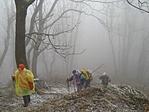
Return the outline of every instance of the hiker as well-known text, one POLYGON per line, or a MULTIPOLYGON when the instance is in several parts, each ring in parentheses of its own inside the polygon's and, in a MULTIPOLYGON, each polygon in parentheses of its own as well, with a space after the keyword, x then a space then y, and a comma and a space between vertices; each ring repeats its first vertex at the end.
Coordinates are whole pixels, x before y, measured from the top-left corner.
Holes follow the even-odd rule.
POLYGON ((69 78, 67 78, 67 81, 72 81, 73 79, 73 83, 76 88, 77 88, 77 92, 78 92, 83 89, 85 88, 86 83, 84 75, 78 70, 73 70, 72 72, 72 76, 69 78))
POLYGON ((31 94, 35 92, 34 80, 34 76, 32 72, 30 70, 26 69, 24 64, 19 64, 18 67, 18 69, 16 70, 14 75, 12 76, 11 77, 14 82, 15 80, 15 89, 16 95, 21 96, 23 97, 24 103, 24 107, 27 107, 29 102, 30 102, 31 98, 30 100, 30 94, 31 94))
POLYGON ((102 76, 99 77, 99 78, 101 81, 102 85, 106 88, 109 82, 111 82, 111 80, 107 74, 105 73, 107 72, 103 72, 102 76))
POLYGON ((92 70, 88 69, 87 72, 89 79, 88 81, 88 85, 86 86, 90 87, 90 83, 93 79, 93 74, 92 70))
POLYGON ((88 72, 84 69, 82 69, 81 72, 85 77, 86 81, 86 85, 85 88, 90 87, 90 78, 88 72))

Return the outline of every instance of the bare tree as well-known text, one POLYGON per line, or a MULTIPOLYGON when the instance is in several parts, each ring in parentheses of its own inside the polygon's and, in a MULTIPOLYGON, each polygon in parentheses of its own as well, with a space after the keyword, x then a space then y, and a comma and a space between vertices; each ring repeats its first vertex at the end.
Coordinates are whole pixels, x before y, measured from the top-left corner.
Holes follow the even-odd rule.
MULTIPOLYGON (((126 4, 123 4, 123 13, 118 14, 115 9, 113 5, 111 4, 112 6, 107 8, 108 11, 109 9, 109 13, 107 10, 107 22, 109 37, 109 41, 110 41, 113 63, 113 65, 115 73, 116 74, 117 74, 124 78, 122 79, 129 77, 128 74, 131 70, 132 69, 128 67, 131 66, 135 65, 134 64, 132 60, 129 59, 136 59, 137 55, 137 53, 133 54, 131 53, 134 52, 132 49, 135 44, 136 46, 136 38, 137 40, 140 36, 140 30, 146 29, 142 27, 144 25, 140 25, 140 20, 143 20, 139 18, 141 13, 136 11, 131 8, 126 4), (115 45, 119 46, 117 47, 113 46, 115 45), (119 38, 117 41, 117 37, 119 38), (115 13, 116 15, 113 14, 115 13), (116 40, 117 42, 115 42, 116 40), (118 42, 118 44, 116 43, 118 42), (112 7, 114 8, 111 8, 112 7)), ((148 47, 147 42, 148 38, 146 37, 140 49, 139 48, 140 56, 140 57, 137 70, 135 71, 138 71, 137 74, 134 72, 137 76, 137 77, 133 79, 138 79, 138 81, 141 82, 140 80, 142 80, 145 75, 148 65, 147 66, 148 54, 148 47)), ((141 38, 143 39, 142 37, 144 33, 142 33, 141 38)), ((140 43, 142 42, 141 40, 140 43)))
POLYGON ((7 17, 7 20, 8 24, 7 22, 6 33, 6 38, 4 40, 4 49, 2 53, 2 56, 0 58, 0 67, 1 67, 4 60, 6 54, 8 50, 10 38, 13 37, 13 29, 12 31, 13 27, 13 23, 15 19, 15 14, 13 8, 14 10, 12 2, 11 2, 9 7, 7 3, 6 2, 8 1, 4 1, 5 3, 4 2, 5 5, 7 17))
POLYGON ((142 43, 139 51, 140 53, 139 52, 139 57, 137 71, 138 71, 137 74, 137 80, 139 83, 143 83, 145 76, 147 73, 149 65, 148 63, 149 57, 149 44, 148 46, 149 38, 149 34, 147 31, 146 34, 143 30, 141 41, 142 39, 142 43))
POLYGON ((49 12, 41 12, 43 11, 45 7, 41 6, 44 5, 42 1, 42 4, 40 1, 39 4, 36 6, 39 8, 35 8, 35 11, 32 17, 31 24, 29 32, 26 36, 28 37, 27 41, 27 45, 28 44, 30 40, 31 44, 29 50, 30 54, 26 54, 28 55, 28 60, 32 59, 32 70, 36 77, 37 71, 37 60, 40 54, 45 50, 53 50, 58 54, 63 57, 65 57, 65 53, 60 51, 64 51, 64 48, 68 49, 72 47, 68 47, 67 43, 62 45, 59 45, 62 43, 59 43, 53 44, 53 41, 55 41, 56 37, 60 35, 62 36, 63 34, 67 33, 72 32, 74 28, 79 24, 77 23, 69 28, 67 24, 65 23, 61 23, 64 24, 60 26, 59 24, 61 24, 60 21, 60 20, 68 18, 66 14, 67 13, 72 10, 66 10, 66 12, 63 8, 64 11, 57 17, 54 17, 54 16, 53 12, 57 4, 58 0, 55 0, 51 6, 51 8, 47 11, 49 12), (51 29, 56 32, 52 32, 49 30, 52 30, 51 29), (52 17, 55 20, 51 20, 52 17), (49 31, 51 32, 52 33, 50 35, 49 31), (63 29, 59 29, 62 27, 63 27, 63 29), (44 17, 43 14, 43 13, 45 13, 44 17), (57 30, 54 29, 58 28, 57 29, 57 30), (64 25, 66 26, 63 26, 64 25), (31 52, 32 51, 34 52, 31 52), (34 56, 31 56, 32 55, 34 56), (31 57, 33 58, 30 58, 31 57))
MULTIPOLYGON (((60 24, 60 20, 70 17, 65 14, 69 14, 70 12, 74 12, 79 14, 83 14, 97 18, 100 23, 104 26, 107 27, 105 23, 97 16, 91 13, 87 13, 85 10, 83 11, 79 9, 77 9, 77 4, 82 4, 86 6, 92 10, 96 10, 92 7, 87 3, 86 2, 95 2, 93 1, 87 0, 85 3, 85 1, 81 1, 69 0, 72 2, 76 4, 76 8, 69 8, 65 10, 63 9, 59 10, 59 13, 57 14, 53 13, 57 4, 59 0, 54 0, 51 6, 47 12, 42 11, 42 6, 45 0, 40 1, 36 0, 29 0, 27 1, 23 0, 19 1, 15 0, 16 6, 16 48, 15 46, 16 52, 16 60, 17 64, 20 63, 24 63, 27 67, 28 69, 28 66, 26 58, 26 49, 24 48, 25 44, 25 20, 28 7, 35 1, 36 1, 34 5, 35 6, 35 10, 31 19, 29 32, 27 33, 26 34, 27 39, 26 40, 26 46, 30 44, 28 43, 31 43, 28 51, 29 54, 27 54, 29 62, 32 66, 32 70, 35 75, 36 78, 37 74, 37 62, 38 57, 42 51, 43 52, 46 49, 53 49, 56 53, 65 58, 65 57, 69 55, 73 55, 75 53, 72 53, 64 52, 64 48, 66 49, 71 48, 67 44, 63 45, 59 45, 61 44, 57 42, 55 46, 52 41, 57 37, 64 34, 65 33, 72 32, 73 30, 79 23, 78 21, 74 23, 72 27, 67 27, 70 25, 67 25, 60 30, 59 29, 55 32, 53 33, 49 32, 55 28, 55 25, 60 24), (32 61, 32 62, 30 61, 31 59, 32 61)), ((100 3, 113 3, 111 2, 103 2, 97 1, 100 3)), ((98 10, 96 11, 100 12, 100 10, 98 10)), ((45 7, 47 6, 45 5, 44 5, 45 7)))
POLYGON ((114 74, 116 77, 118 69, 117 66, 117 61, 119 60, 116 60, 116 56, 117 58, 116 54, 118 54, 114 51, 116 51, 114 47, 114 39, 115 41, 114 34, 113 30, 114 32, 114 26, 115 28, 114 24, 115 26, 114 17, 116 17, 114 6, 112 4, 108 4, 110 5, 107 5, 107 9, 106 10, 108 11, 106 11, 108 15, 107 15, 106 19, 106 23, 108 27, 108 31, 107 29, 108 33, 108 36, 111 48, 112 52, 113 65, 114 69, 114 74))

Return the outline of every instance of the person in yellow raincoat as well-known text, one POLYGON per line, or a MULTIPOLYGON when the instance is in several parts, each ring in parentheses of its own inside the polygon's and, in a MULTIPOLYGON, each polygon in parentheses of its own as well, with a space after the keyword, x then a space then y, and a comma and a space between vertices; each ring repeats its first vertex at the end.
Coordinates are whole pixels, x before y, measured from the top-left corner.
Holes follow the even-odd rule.
POLYGON ((14 75, 10 77, 12 77, 12 80, 16 81, 15 82, 15 91, 18 96, 22 96, 24 101, 24 107, 27 107, 29 102, 30 102, 31 98, 30 100, 30 94, 34 93, 35 91, 34 79, 34 75, 33 74, 30 70, 26 69, 24 64, 19 64, 18 67, 18 69, 16 70, 14 75))

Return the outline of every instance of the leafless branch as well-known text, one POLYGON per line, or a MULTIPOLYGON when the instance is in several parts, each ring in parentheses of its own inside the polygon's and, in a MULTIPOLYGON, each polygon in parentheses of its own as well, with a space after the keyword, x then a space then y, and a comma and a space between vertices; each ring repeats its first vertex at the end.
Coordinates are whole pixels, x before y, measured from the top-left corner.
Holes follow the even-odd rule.
POLYGON ((62 57, 64 57, 65 58, 70 55, 79 55, 83 53, 87 50, 87 48, 85 49, 81 52, 75 53, 69 53, 62 57))
POLYGON ((54 0, 54 4, 53 2, 52 6, 46 16, 43 20, 44 20, 44 23, 50 16, 50 15, 54 9, 56 5, 59 0, 54 0))
POLYGON ((26 37, 32 40, 36 43, 37 43, 35 39, 33 37, 32 39, 30 35, 26 35, 26 37))
POLYGON ((120 0, 110 1, 111 2, 104 0, 106 1, 93 0, 69 0, 75 2, 81 2, 79 3, 83 2, 87 2, 98 3, 109 3, 120 2, 120 0))
POLYGON ((65 46, 63 45, 60 46, 60 45, 58 45, 56 46, 56 45, 53 44, 49 36, 48 36, 48 40, 49 40, 50 44, 55 52, 60 55, 61 57, 66 58, 67 56, 69 56, 69 55, 79 55, 79 54, 82 54, 83 52, 85 52, 86 49, 79 53, 63 53, 58 51, 59 48, 60 50, 66 50, 66 49, 70 49, 71 48, 71 46, 70 47, 68 45, 65 46), (61 49, 62 46, 65 47, 63 49, 61 49), (59 46, 57 47, 57 46, 59 46), (65 48, 65 49, 64 49, 65 48))
POLYGON ((42 33, 34 32, 26 34, 26 36, 29 36, 34 34, 39 35, 52 36, 57 36, 64 33, 68 33, 72 31, 79 23, 76 24, 70 29, 59 32, 54 34, 55 33, 50 34, 42 33))
POLYGON ((70 11, 79 12, 80 14, 83 13, 86 15, 91 16, 95 18, 106 28, 107 28, 107 26, 104 22, 103 20, 96 16, 92 14, 87 13, 87 12, 75 9, 69 9, 65 11, 54 21, 54 22, 47 26, 47 27, 51 26, 59 20, 66 12, 70 11))
POLYGON ((133 4, 133 1, 127 0, 126 0, 128 4, 129 4, 133 7, 140 10, 141 11, 148 13, 149 13, 149 3, 147 2, 142 2, 139 0, 138 1, 138 6, 133 4), (146 7, 148 9, 143 9, 143 7, 146 7))
POLYGON ((35 0, 25 0, 27 5, 28 6, 32 4, 35 0))

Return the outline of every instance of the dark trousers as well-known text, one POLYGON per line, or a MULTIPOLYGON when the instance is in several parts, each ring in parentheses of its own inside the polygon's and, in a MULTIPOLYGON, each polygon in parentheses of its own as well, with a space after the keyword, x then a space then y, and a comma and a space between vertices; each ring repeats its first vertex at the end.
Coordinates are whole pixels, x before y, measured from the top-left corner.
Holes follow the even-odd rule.
POLYGON ((29 103, 31 99, 30 100, 30 95, 26 95, 28 96, 23 96, 24 104, 26 106, 28 106, 28 102, 29 103))
POLYGON ((91 80, 89 78, 87 81, 86 79, 86 84, 85 88, 90 87, 90 84, 91 80))

